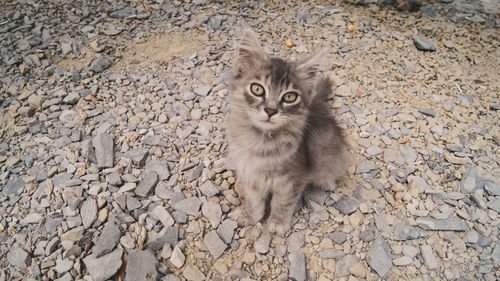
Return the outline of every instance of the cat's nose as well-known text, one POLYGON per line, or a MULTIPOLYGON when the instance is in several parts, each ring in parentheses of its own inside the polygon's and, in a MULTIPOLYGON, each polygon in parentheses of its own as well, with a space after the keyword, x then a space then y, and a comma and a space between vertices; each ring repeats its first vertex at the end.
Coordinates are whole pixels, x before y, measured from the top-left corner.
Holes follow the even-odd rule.
POLYGON ((266 108, 268 107, 264 108, 264 110, 267 114, 270 118, 271 117, 277 113, 278 111, 277 109, 271 108, 266 108))

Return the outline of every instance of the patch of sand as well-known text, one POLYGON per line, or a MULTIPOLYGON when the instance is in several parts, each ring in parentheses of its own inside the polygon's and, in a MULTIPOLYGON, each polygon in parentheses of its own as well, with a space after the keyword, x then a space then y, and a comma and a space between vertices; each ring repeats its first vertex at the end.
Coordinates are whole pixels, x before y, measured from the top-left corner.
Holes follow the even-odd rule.
POLYGON ((57 65, 65 69, 80 69, 88 65, 89 65, 92 60, 96 55, 92 52, 89 49, 82 54, 80 58, 67 57, 63 58, 58 62, 57 61, 57 65))
MULTIPOLYGON (((120 54, 117 54, 122 57, 110 67, 112 69, 117 70, 131 65, 144 64, 148 64, 154 62, 165 63, 177 56, 182 56, 196 51, 202 49, 202 42, 199 37, 189 38, 177 33, 171 34, 164 33, 158 36, 148 38, 144 41, 136 43, 133 43, 129 46, 120 54)), ((60 60, 57 64, 61 67, 67 69, 78 69, 87 66, 98 55, 89 48, 84 52, 80 58, 75 58, 67 57, 60 60)))
POLYGON ((143 42, 134 44, 130 46, 122 53, 122 59, 111 67, 115 69, 123 68, 125 66, 137 64, 147 64, 153 62, 165 63, 171 60, 173 57, 180 56, 194 52, 202 48, 202 41, 198 38, 187 38, 180 34, 160 34, 162 35, 150 38, 143 42))

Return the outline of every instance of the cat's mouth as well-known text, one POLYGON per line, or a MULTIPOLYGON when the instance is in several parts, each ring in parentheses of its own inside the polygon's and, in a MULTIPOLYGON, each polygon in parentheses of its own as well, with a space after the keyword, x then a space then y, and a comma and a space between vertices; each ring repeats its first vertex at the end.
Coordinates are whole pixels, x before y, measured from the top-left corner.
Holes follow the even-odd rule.
POLYGON ((268 131, 274 130, 280 127, 280 126, 276 120, 272 120, 271 118, 266 118, 268 119, 260 120, 261 121, 257 122, 259 127, 263 130, 268 131))
POLYGON ((270 117, 266 115, 260 114, 256 114, 258 115, 249 116, 252 121, 257 128, 263 131, 270 131, 278 129, 281 127, 282 123, 278 115, 274 115, 270 117))

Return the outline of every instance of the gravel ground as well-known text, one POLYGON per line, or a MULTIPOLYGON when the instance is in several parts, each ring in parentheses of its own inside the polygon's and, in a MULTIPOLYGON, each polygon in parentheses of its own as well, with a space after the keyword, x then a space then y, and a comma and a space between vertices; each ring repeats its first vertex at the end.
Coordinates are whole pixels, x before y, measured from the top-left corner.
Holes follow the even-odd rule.
POLYGON ((0 280, 298 280, 498 280, 500 276, 500 191, 499 144, 500 42, 498 1, 439 0, 412 14, 397 12, 390 7, 356 6, 342 1, 310 3, 240 4, 222 1, 195 0, 186 2, 116 1, 24 1, 3 1, 0 16, 0 57, 0 280), (240 228, 230 214, 240 204, 234 172, 225 166, 226 147, 223 125, 227 111, 225 82, 234 56, 238 27, 246 25, 259 32, 266 50, 292 60, 329 45, 328 71, 335 85, 331 106, 348 136, 356 160, 335 193, 308 192, 295 218, 296 223, 287 237, 271 236, 259 226, 240 228))

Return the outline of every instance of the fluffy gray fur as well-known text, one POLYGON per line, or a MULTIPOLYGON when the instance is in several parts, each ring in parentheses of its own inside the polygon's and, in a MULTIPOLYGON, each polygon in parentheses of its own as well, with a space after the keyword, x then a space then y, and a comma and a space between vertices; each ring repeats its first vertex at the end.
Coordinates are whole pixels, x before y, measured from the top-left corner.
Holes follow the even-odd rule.
POLYGON ((268 230, 283 235, 291 228, 294 210, 307 184, 330 190, 334 188, 336 179, 345 171, 349 163, 348 150, 341 131, 328 108, 327 99, 331 92, 331 81, 319 73, 322 62, 326 57, 324 50, 300 62, 289 62, 278 58, 266 56, 254 32, 246 30, 240 43, 238 62, 231 81, 228 99, 230 111, 227 121, 227 132, 229 148, 229 158, 236 170, 239 183, 243 185, 244 195, 244 203, 239 216, 240 222, 244 224, 254 224, 264 219, 266 211, 266 204, 269 203, 267 224, 268 230), (265 94, 259 97, 252 93, 252 82, 263 86, 265 94), (287 103, 282 100, 284 93, 295 92, 298 96, 294 103, 287 103))

